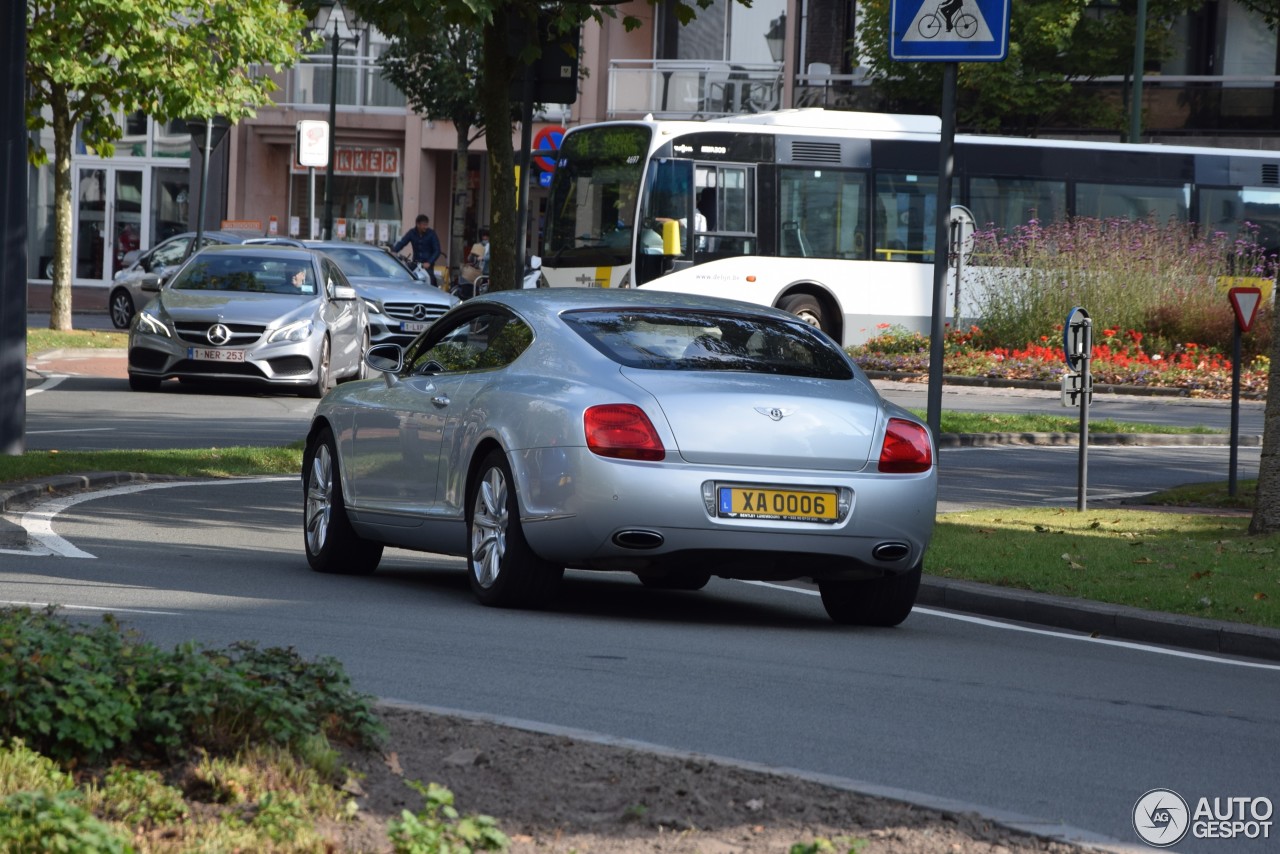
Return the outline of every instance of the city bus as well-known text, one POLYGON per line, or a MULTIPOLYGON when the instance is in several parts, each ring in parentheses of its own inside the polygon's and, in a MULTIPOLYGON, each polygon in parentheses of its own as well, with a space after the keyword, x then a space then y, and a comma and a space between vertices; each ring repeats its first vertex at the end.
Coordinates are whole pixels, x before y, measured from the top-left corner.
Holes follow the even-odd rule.
MULTIPOLYGON (((861 343, 889 324, 928 334, 932 316, 940 122, 939 117, 798 109, 697 121, 613 121, 574 127, 563 137, 548 198, 542 252, 543 271, 550 286, 645 287, 729 297, 781 308, 800 316, 846 346, 861 343)), ((1280 250, 1280 152, 1195 147, 956 135, 951 201, 969 211, 977 227, 1009 231, 1034 219, 1046 224, 1067 217, 1124 218, 1190 222, 1236 235, 1246 222, 1264 246, 1280 250)))

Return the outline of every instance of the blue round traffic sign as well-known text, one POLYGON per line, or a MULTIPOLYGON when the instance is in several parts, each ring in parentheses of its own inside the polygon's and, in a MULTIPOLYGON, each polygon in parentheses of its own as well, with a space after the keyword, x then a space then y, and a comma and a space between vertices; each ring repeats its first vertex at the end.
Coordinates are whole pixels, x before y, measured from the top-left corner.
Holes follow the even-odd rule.
MULTIPOLYGON (((548 151, 554 153, 558 151, 566 129, 559 126, 549 126, 539 130, 533 138, 533 151, 548 151)), ((554 172, 556 167, 556 160, 554 156, 544 156, 534 155, 533 159, 536 165, 546 172, 554 172)))

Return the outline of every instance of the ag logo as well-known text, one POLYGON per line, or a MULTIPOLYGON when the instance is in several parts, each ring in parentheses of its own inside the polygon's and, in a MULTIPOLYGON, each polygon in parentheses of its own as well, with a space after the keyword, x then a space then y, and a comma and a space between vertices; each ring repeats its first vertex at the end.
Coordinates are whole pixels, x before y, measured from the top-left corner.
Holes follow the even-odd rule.
POLYGON ((1186 835, 1189 825, 1189 811, 1185 800, 1177 793, 1168 789, 1153 789, 1144 794, 1134 805, 1132 820, 1135 831, 1144 842, 1152 846, 1163 848, 1177 844, 1186 835))

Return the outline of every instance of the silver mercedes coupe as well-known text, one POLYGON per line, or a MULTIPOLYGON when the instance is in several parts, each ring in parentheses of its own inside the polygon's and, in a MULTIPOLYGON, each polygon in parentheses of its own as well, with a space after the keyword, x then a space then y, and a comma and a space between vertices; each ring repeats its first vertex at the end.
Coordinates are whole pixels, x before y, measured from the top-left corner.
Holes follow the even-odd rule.
POLYGON ((155 391, 164 379, 249 383, 288 389, 319 399, 335 381, 362 378, 367 370, 363 357, 370 342, 369 320, 364 303, 334 260, 309 249, 259 245, 207 246, 191 258, 132 319, 128 345, 128 374, 131 390, 155 391))
POLYGON ((861 371, 831 339, 788 313, 735 301, 640 290, 558 288, 498 292, 474 298, 450 310, 407 347, 374 345, 365 358, 381 376, 340 386, 320 401, 308 434, 303 466, 305 553, 319 572, 365 574, 375 571, 385 546, 467 557, 473 595, 486 606, 535 607, 549 603, 566 568, 633 573, 646 587, 700 590, 712 578, 814 581, 829 616, 838 623, 891 626, 904 621, 914 604, 936 513, 937 487, 934 442, 922 420, 883 399, 861 371))

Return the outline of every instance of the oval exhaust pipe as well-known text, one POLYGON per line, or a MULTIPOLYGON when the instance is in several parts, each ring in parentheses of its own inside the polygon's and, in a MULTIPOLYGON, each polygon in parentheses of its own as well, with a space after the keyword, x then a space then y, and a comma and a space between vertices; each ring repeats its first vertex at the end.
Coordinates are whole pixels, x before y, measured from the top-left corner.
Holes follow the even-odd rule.
POLYGON ((636 549, 651 549, 659 547, 664 543, 664 538, 660 533, 644 530, 625 530, 616 533, 612 539, 615 544, 623 548, 636 549))
POLYGON ((910 553, 910 545, 896 542, 880 543, 872 549, 872 554, 875 558, 882 561, 897 561, 907 557, 910 553))

